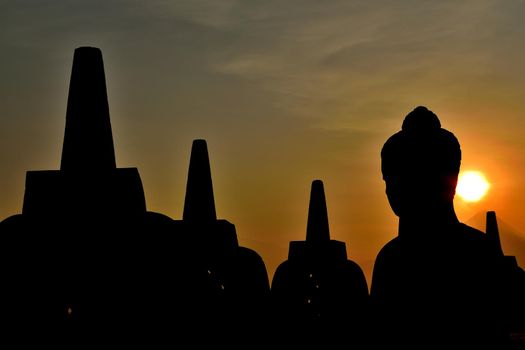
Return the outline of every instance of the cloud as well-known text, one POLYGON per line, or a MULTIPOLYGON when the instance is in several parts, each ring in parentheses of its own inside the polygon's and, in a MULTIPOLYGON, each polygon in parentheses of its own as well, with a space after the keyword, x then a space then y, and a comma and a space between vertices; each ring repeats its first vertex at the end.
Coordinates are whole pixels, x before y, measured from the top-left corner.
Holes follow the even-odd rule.
MULTIPOLYGON (((244 105, 245 119, 278 116, 283 124, 301 123, 302 127, 363 132, 390 131, 398 127, 398 119, 417 104, 453 106, 467 97, 488 102, 487 94, 508 104, 522 97, 517 89, 508 89, 509 83, 518 88, 525 69, 520 62, 525 54, 520 48, 524 30, 518 14, 524 5, 519 1, 501 3, 491 0, 458 2, 450 1, 328 1, 300 0, 255 2, 246 0, 129 1, 117 0, 85 2, 77 0, 65 2, 42 0, 3 4, 0 19, 4 30, 0 31, 0 42, 8 47, 14 48, 12 64, 0 69, 6 79, 1 90, 13 85, 34 58, 51 54, 48 62, 60 55, 62 71, 67 72, 72 49, 78 45, 91 44, 103 47, 111 86, 124 87, 133 98, 132 105, 142 99, 143 110, 166 115, 175 113, 177 108, 166 109, 166 103, 175 96, 201 95, 210 102, 208 109, 190 99, 182 102, 191 111, 180 114, 206 120, 205 114, 213 111, 226 119, 230 109, 216 97, 226 89, 240 96, 239 103, 244 105), (157 93, 144 91, 143 86, 153 86, 157 93), (245 101, 252 103, 252 113, 245 101)), ((120 89, 111 96, 121 95, 120 89)))
POLYGON ((148 2, 158 16, 168 18, 173 17, 195 22, 207 26, 217 28, 222 28, 229 27, 235 24, 235 12, 243 2, 239 0, 209 1, 211 0, 188 0, 172 1, 161 0, 159 1, 148 2))
MULTIPOLYGON (((419 2, 407 1, 395 4, 387 1, 366 3, 333 1, 328 3, 287 1, 276 6, 273 2, 251 6, 238 1, 227 22, 232 34, 232 43, 211 65, 216 71, 252 81, 280 96, 280 104, 294 114, 322 119, 335 127, 350 127, 354 123, 361 128, 366 122, 377 128, 373 120, 379 120, 397 110, 406 110, 416 99, 435 102, 474 90, 479 90, 479 84, 494 82, 491 72, 498 62, 498 33, 507 33, 513 14, 493 1, 443 2, 419 2)), ((504 39, 519 44, 517 36, 504 39)))

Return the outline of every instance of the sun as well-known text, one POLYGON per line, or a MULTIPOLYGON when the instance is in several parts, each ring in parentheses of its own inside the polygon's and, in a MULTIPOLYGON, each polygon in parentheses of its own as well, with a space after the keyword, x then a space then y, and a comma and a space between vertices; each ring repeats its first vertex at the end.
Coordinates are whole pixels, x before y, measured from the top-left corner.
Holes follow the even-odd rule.
POLYGON ((476 202, 480 200, 485 196, 487 192, 490 187, 489 183, 481 172, 477 171, 467 171, 460 173, 456 190, 456 192, 464 201, 469 202, 476 202))

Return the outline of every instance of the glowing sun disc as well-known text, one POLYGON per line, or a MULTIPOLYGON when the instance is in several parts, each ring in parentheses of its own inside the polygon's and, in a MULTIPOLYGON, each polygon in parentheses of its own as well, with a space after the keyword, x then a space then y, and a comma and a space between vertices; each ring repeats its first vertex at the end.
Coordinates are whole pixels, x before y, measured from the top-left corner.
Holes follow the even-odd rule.
POLYGON ((484 175, 478 171, 468 171, 462 172, 459 176, 456 192, 464 201, 469 202, 474 202, 478 201, 485 196, 490 186, 484 175))

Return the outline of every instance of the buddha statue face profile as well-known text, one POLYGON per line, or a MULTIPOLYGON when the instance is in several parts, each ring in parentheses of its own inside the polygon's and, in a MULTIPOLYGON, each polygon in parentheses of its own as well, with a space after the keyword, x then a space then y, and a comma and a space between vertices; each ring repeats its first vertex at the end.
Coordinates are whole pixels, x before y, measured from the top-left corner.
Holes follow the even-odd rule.
POLYGON ((452 133, 442 128, 437 116, 425 107, 420 106, 416 108, 406 116, 402 126, 402 130, 391 136, 384 145, 381 153, 382 161, 382 172, 386 187, 386 192, 391 208, 398 217, 424 216, 430 212, 452 205, 461 161, 461 149, 458 141, 452 133))

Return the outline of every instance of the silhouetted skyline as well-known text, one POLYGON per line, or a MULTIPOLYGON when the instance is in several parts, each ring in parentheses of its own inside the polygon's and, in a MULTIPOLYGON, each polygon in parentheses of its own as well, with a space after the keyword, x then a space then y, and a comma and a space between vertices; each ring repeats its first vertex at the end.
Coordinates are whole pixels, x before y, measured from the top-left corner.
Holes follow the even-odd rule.
POLYGON ((1 221, 0 268, 4 284, 0 304, 2 324, 32 332, 48 325, 54 329, 48 336, 59 336, 66 342, 96 341, 111 335, 111 340, 154 339, 173 343, 199 332, 208 337, 193 339, 194 344, 215 343, 218 336, 228 342, 271 341, 268 333, 300 346, 312 341, 332 345, 347 340, 355 346, 389 345, 415 347, 431 339, 437 344, 507 348, 507 344, 522 344, 525 331, 525 273, 514 257, 504 253, 494 210, 487 212, 486 234, 458 221, 453 202, 462 158, 461 146, 454 134, 443 128, 437 116, 425 107, 418 106, 404 118, 401 130, 390 137, 381 149, 381 169, 388 201, 399 222, 398 236, 382 247, 375 261, 369 302, 367 282, 360 266, 347 258, 346 243, 331 239, 326 199, 322 180, 312 181, 305 241, 290 241, 289 258, 278 267, 270 287, 265 262, 256 251, 239 244, 235 225, 217 216, 208 147, 205 139, 195 139, 192 145, 182 220, 174 220, 165 214, 148 211, 138 168, 118 168, 116 164, 102 54, 99 48, 81 47, 75 50, 72 69, 60 170, 27 171, 22 212, 1 221))
MULTIPOLYGON (((464 168, 482 170, 492 185, 486 198, 475 204, 455 199, 459 217, 464 221, 493 209, 500 219, 514 227, 516 234, 525 237, 525 180, 520 174, 525 170, 523 87, 523 5, 522 1, 410 2, 303 1, 300 7, 291 1, 257 3, 250 0, 183 2, 152 1, 127 3, 114 0, 87 3, 28 0, 2 3, 0 12, 2 59, 0 67, 0 219, 21 212, 27 170, 60 168, 72 51, 78 46, 95 46, 103 49, 116 159, 119 166, 139 168, 149 210, 182 218, 189 147, 194 139, 206 139, 213 151, 212 167, 218 216, 235 222, 241 244, 256 249, 265 260, 270 276, 287 256, 289 240, 302 240, 310 180, 320 177, 331 195, 329 216, 334 239, 353 243, 348 257, 360 264, 369 279, 376 252, 396 234, 395 218, 388 206, 379 174, 378 151, 385 138, 399 128, 399 119, 412 107, 423 104, 435 111, 463 142, 464 168)), ((525 248, 502 227, 501 237, 504 250, 525 265, 525 248)))

